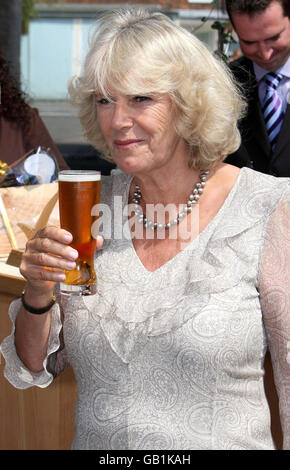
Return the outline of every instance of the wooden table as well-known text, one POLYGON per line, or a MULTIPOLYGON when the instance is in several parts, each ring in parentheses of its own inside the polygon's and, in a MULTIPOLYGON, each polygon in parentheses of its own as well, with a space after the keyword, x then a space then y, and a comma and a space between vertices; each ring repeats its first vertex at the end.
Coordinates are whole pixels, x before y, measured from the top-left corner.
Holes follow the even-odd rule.
MULTIPOLYGON (((44 389, 35 387, 25 390, 17 390, 2 376, 5 362, 3 357, 0 353, 0 450, 58 450, 69 449, 73 438, 74 430, 74 410, 77 394, 76 384, 73 373, 70 367, 63 373, 48 387, 44 389)), ((8 310, 10 302, 20 295, 24 287, 25 283, 17 268, 11 267, 6 269, 2 267, 0 278, 0 343, 11 331, 11 322, 8 316, 8 310)))

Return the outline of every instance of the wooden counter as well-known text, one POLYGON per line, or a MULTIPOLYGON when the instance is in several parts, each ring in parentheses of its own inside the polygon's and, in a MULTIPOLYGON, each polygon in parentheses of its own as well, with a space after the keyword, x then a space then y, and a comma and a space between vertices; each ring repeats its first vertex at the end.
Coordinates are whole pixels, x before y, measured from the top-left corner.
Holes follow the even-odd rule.
MULTIPOLYGON (((17 390, 4 378, 3 371, 5 362, 3 357, 0 353, 0 450, 58 450, 69 449, 74 435, 74 411, 77 394, 76 384, 73 373, 70 367, 63 373, 48 387, 44 389, 35 387, 25 390, 17 390)), ((5 278, 2 265, 2 275, 0 275, 0 342, 11 332, 11 322, 8 316, 8 310, 10 302, 20 295, 23 289, 25 282, 16 268, 8 267, 9 276, 5 278)))

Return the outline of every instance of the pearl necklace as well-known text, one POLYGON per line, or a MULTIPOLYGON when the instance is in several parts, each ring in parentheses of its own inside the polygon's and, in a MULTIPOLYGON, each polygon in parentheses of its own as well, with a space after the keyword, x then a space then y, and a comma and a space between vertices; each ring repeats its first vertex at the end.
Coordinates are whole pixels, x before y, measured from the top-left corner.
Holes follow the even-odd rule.
POLYGON ((134 213, 139 223, 142 223, 145 228, 149 227, 152 230, 160 230, 169 229, 173 225, 177 225, 187 214, 191 212, 194 205, 197 204, 203 191, 205 186, 206 180, 209 170, 200 172, 200 181, 197 182, 189 196, 187 203, 183 210, 184 211, 179 212, 176 218, 169 222, 164 224, 160 224, 156 222, 148 220, 144 215, 141 207, 140 202, 142 198, 142 194, 139 186, 135 183, 135 192, 133 193, 134 213))

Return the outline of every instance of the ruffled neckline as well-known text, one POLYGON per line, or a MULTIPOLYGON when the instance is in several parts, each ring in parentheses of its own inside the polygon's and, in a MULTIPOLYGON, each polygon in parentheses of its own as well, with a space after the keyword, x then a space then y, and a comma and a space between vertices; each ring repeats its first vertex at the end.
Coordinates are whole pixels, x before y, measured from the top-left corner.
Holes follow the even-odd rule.
MULTIPOLYGON (((219 210, 203 230, 176 255, 154 271, 149 271, 143 264, 137 254, 131 237, 129 239, 133 254, 142 270, 149 275, 156 273, 174 262, 179 256, 181 257, 189 251, 196 249, 196 245, 203 243, 203 239, 207 239, 212 230, 211 241, 223 240, 234 236, 258 223, 263 218, 269 216, 281 194, 281 186, 277 183, 277 178, 257 172, 244 166, 240 171, 232 187, 219 210), (260 179, 261 192, 265 186, 268 186, 268 191, 272 193, 272 204, 266 203, 266 197, 263 204, 263 198, 260 198, 260 191, 255 196, 255 188, 249 181, 256 177, 260 179), (235 218, 236 212, 240 209, 241 201, 234 201, 235 196, 238 190, 244 187, 249 187, 250 191, 245 190, 245 198, 242 204, 248 208, 242 215, 241 219, 235 218), (232 213, 232 217, 228 217, 225 224, 219 225, 220 220, 229 208, 232 213), (230 206, 234 202, 234 207, 230 206), (213 232, 216 228, 217 232, 213 232)), ((113 188, 120 191, 120 185, 122 188, 122 194, 123 204, 127 204, 132 177, 132 175, 116 172, 117 179, 113 185, 113 188)), ((280 178, 279 181, 289 182, 289 178, 280 178)), ((123 220, 127 227, 129 226, 128 221, 123 220)), ((130 233, 129 228, 126 233, 130 233)))
MULTIPOLYGON (((174 262, 179 256, 183 256, 189 251, 195 248, 200 242, 203 237, 205 237, 212 227, 218 223, 218 221, 226 210, 234 196, 240 180, 244 167, 239 172, 239 173, 233 185, 220 208, 215 215, 201 232, 188 243, 187 243, 183 249, 162 265, 158 268, 153 271, 149 271, 143 264, 136 252, 133 242, 132 237, 130 240, 133 252, 140 264, 147 273, 152 273, 156 272, 160 270, 168 264, 174 263, 174 262)), ((124 195, 126 200, 128 200, 130 185, 132 180, 130 177, 126 191, 124 195)))

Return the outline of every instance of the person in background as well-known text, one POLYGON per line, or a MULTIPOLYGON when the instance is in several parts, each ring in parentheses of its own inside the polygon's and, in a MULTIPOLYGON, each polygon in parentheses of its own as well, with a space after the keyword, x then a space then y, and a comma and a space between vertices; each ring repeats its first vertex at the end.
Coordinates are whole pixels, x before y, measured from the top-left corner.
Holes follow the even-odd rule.
POLYGON ((290 362, 287 357, 290 334, 289 303, 289 226, 290 180, 223 163, 224 158, 239 147, 240 139, 237 122, 244 111, 245 104, 226 64, 213 56, 197 38, 162 14, 131 8, 114 11, 100 18, 93 34, 82 75, 71 83, 70 92, 74 102, 79 105, 79 115, 87 137, 119 169, 101 180, 101 212, 95 265, 98 281, 97 295, 62 297, 57 291, 59 281, 65 280, 64 270, 73 270, 78 253, 70 247, 72 234, 51 225, 38 232, 27 244, 20 268, 27 282, 24 294, 10 305, 10 316, 14 323, 12 334, 1 343, 1 351, 6 361, 5 376, 16 387, 24 389, 32 386, 47 387, 68 364, 72 365, 79 390, 72 449, 166 449, 170 450, 253 449, 274 449, 269 410, 263 382, 265 351, 270 347, 279 395, 285 449, 290 449, 290 362))
POLYGON ((244 56, 229 64, 248 101, 248 112, 240 122, 242 141, 240 148, 234 153, 228 157, 226 161, 240 167, 245 166, 251 167, 259 171, 277 176, 290 176, 290 4, 289 0, 226 0, 227 10, 234 29, 239 39, 240 47, 244 56))
POLYGON ((46 149, 50 149, 58 164, 59 169, 67 169, 69 168, 50 135, 41 118, 36 108, 30 107, 23 92, 19 88, 17 83, 10 73, 8 63, 0 50, 0 160, 10 165, 17 161, 30 151, 35 150, 40 146, 46 149))
POLYGON ((235 49, 232 55, 229 60, 231 61, 229 62, 232 62, 236 60, 242 56, 242 53, 240 49, 235 49))

